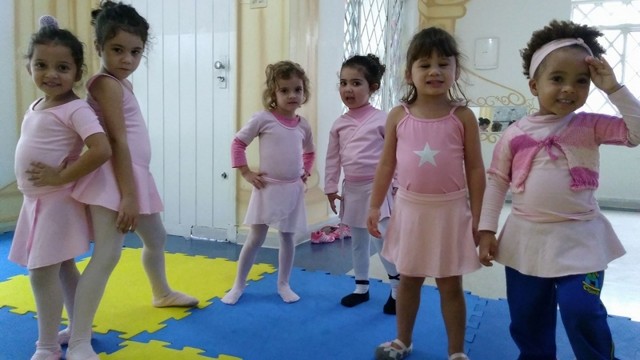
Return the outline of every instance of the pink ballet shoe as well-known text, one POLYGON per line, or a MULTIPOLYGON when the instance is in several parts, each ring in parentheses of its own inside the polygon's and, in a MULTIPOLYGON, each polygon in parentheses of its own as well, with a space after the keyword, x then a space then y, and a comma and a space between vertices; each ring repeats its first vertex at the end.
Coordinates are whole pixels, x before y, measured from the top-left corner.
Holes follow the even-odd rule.
POLYGON ((345 224, 342 223, 338 224, 337 228, 334 232, 336 238, 341 239, 351 238, 351 234, 350 227, 345 224))
POLYGON ((322 229, 311 233, 310 239, 313 244, 328 243, 335 241, 335 235, 331 233, 327 234, 322 229))

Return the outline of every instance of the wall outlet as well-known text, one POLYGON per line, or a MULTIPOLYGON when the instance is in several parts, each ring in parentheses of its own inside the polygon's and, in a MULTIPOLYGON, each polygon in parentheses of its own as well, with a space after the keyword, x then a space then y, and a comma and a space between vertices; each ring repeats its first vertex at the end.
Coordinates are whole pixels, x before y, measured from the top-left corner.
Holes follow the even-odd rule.
POLYGON ((269 0, 250 0, 250 8, 253 9, 262 8, 266 8, 267 6, 267 1, 269 0))

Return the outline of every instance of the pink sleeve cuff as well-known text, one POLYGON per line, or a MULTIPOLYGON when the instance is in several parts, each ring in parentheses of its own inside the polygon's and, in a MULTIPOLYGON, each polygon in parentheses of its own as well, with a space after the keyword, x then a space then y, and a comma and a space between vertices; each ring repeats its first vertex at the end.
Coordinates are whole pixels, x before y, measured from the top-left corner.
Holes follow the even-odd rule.
POLYGON ((246 144, 237 138, 234 138, 231 147, 232 163, 232 167, 235 168, 242 166, 247 165, 246 152, 247 144, 246 144))
POLYGON ((303 156, 303 164, 304 170, 309 174, 313 166, 315 159, 315 152, 310 152, 308 153, 304 153, 303 156))

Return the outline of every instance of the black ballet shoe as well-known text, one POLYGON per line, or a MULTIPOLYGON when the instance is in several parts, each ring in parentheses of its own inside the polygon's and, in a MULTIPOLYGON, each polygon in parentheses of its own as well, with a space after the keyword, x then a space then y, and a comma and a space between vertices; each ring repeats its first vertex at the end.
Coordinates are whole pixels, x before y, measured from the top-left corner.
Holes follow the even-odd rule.
POLYGON ((388 300, 383 307, 383 313, 385 314, 392 315, 396 315, 396 299, 393 298, 390 293, 388 300))
POLYGON ((346 296, 341 299, 341 304, 346 307, 353 307, 369 300, 369 291, 365 292, 367 293, 360 294, 356 293, 352 293, 346 296))

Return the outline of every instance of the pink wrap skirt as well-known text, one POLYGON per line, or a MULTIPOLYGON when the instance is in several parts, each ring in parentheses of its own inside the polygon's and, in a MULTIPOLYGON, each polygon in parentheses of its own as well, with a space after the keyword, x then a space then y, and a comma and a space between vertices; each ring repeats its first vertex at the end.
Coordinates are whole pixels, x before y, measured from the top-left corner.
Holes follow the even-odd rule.
POLYGON ((382 256, 396 265, 399 273, 406 276, 439 278, 462 275, 479 269, 480 265, 472 231, 472 219, 465 189, 447 194, 423 194, 412 192, 399 188, 395 196, 395 203, 385 238, 382 256))
POLYGON ((74 258, 88 251, 92 235, 87 207, 71 197, 71 187, 42 195, 34 196, 25 196, 16 227, 9 255, 10 260, 31 269, 52 265, 74 258))

